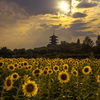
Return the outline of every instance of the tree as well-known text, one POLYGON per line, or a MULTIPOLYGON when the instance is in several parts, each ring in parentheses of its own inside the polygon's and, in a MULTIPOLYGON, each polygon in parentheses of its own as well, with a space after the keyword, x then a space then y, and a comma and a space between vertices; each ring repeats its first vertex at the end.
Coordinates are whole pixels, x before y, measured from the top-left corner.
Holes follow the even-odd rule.
POLYGON ((91 46, 89 47, 93 47, 94 43, 87 35, 83 41, 83 44, 86 45, 91 46))
POLYGON ((97 46, 100 46, 100 36, 99 34, 96 42, 97 46))
POLYGON ((80 45, 80 39, 77 40, 77 45, 80 45))
POLYGON ((15 53, 6 47, 2 47, 0 50, 0 56, 5 57, 10 57, 15 53))

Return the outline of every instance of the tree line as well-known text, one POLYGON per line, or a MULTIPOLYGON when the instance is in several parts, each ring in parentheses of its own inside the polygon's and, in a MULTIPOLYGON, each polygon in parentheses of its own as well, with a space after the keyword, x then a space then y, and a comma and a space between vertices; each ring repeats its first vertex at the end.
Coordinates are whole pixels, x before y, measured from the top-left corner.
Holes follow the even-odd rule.
POLYGON ((35 57, 33 58, 42 57, 46 57, 53 58, 57 57, 64 58, 68 57, 81 58, 85 58, 91 56, 91 55, 96 57, 99 58, 100 56, 100 46, 98 44, 94 46, 94 44, 93 40, 86 36, 84 40, 83 39, 83 43, 80 43, 80 41, 78 38, 77 43, 69 43, 65 41, 62 41, 61 44, 57 45, 52 45, 44 47, 42 47, 31 49, 24 49, 26 48, 19 49, 15 49, 11 50, 6 47, 1 47, 0 52, 0 56, 5 58, 6 57, 12 57, 10 58, 15 57, 15 58, 18 57, 28 57, 26 58, 35 57))

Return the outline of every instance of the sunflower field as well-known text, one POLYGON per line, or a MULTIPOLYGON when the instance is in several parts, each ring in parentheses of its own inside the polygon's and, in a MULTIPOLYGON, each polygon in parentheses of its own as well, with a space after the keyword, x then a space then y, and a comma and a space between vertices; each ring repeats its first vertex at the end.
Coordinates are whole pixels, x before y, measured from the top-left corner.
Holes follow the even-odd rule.
POLYGON ((0 57, 0 100, 100 100, 100 59, 88 59, 90 58, 82 59, 78 59, 68 58, 64 59, 56 58, 52 59, 46 58, 28 58, 30 59, 22 58, 4 58, 0 57))

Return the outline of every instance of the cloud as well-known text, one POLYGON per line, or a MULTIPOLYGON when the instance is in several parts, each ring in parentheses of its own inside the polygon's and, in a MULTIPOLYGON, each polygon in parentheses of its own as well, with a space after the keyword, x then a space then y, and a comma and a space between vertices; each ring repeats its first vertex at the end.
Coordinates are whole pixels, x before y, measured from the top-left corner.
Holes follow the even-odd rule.
POLYGON ((92 19, 91 21, 93 22, 99 19, 92 19))
MULTIPOLYGON (((17 4, 17 6, 18 4, 20 8, 24 8, 25 11, 30 15, 46 14, 52 14, 57 13, 59 9, 58 9, 56 5, 57 5, 58 0, 3 0, 1 1, 12 2, 13 2, 17 4)), ((59 0, 59 1, 63 1, 61 0, 59 0)))
POLYGON ((95 37, 97 37, 97 35, 95 35, 93 31, 77 31, 73 33, 73 36, 77 37, 82 36, 95 37))
POLYGON ((77 5, 77 8, 89 8, 94 7, 98 5, 97 3, 89 2, 87 0, 83 0, 82 2, 77 5))
POLYGON ((59 28, 63 25, 61 24, 57 25, 52 25, 51 30, 54 30, 59 28))
POLYGON ((81 20, 76 20, 71 23, 79 23, 83 21, 81 20))
POLYGON ((93 1, 100 2, 100 0, 91 0, 93 1))
POLYGON ((80 12, 77 12, 73 14, 72 17, 75 18, 80 18, 88 16, 86 15, 88 14, 84 14, 80 12))
POLYGON ((83 22, 75 23, 75 22, 70 25, 70 28, 67 29, 70 30, 75 30, 73 31, 78 30, 84 30, 89 28, 91 27, 86 27, 87 25, 87 23, 81 23, 83 22))
POLYGON ((46 24, 40 24, 40 27, 49 28, 50 26, 46 24))

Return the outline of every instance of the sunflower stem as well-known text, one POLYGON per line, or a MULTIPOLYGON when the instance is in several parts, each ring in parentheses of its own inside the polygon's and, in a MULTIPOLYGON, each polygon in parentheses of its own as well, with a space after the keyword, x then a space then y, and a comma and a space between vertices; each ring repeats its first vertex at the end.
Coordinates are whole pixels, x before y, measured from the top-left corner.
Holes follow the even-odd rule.
POLYGON ((23 79, 22 79, 20 84, 19 87, 18 89, 17 87, 16 97, 15 95, 15 100, 19 99, 18 98, 18 95, 22 85, 23 81, 23 79))
POLYGON ((64 83, 62 83, 61 86, 62 90, 61 88, 61 97, 63 97, 63 93, 64 83))
POLYGON ((49 74, 48 86, 48 100, 50 100, 50 91, 51 81, 50 83, 51 79, 50 81, 50 76, 49 74))
POLYGON ((3 100, 4 89, 4 85, 1 93, 1 95, 0 100, 3 100))
POLYGON ((97 100, 100 100, 100 81, 99 84, 97 95, 97 100))

